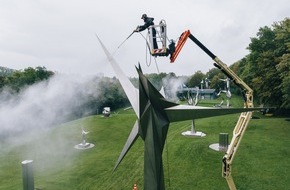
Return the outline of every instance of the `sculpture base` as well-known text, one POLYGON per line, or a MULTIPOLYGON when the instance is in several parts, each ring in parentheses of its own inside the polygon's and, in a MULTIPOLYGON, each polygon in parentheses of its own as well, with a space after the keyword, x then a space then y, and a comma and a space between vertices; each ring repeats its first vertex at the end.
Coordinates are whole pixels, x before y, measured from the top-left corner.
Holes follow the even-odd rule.
POLYGON ((215 143, 210 145, 209 144, 209 148, 211 148, 213 150, 222 152, 226 152, 228 147, 224 147, 219 145, 219 143, 215 143))
POLYGON ((91 143, 87 143, 83 144, 85 143, 81 143, 79 144, 74 146, 74 148, 79 149, 89 149, 94 147, 95 145, 91 143))
POLYGON ((197 131, 198 132, 186 131, 181 133, 183 136, 192 137, 204 137, 207 135, 205 133, 197 131))

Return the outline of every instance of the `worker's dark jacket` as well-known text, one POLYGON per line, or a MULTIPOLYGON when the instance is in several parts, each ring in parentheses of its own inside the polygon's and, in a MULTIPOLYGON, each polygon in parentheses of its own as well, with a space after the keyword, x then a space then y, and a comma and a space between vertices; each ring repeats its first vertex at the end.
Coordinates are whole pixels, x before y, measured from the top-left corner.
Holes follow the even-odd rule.
POLYGON ((153 23, 154 18, 147 17, 144 21, 145 22, 144 25, 140 26, 139 26, 138 30, 139 28, 139 32, 144 30, 148 28, 149 26, 154 25, 154 21, 153 23))

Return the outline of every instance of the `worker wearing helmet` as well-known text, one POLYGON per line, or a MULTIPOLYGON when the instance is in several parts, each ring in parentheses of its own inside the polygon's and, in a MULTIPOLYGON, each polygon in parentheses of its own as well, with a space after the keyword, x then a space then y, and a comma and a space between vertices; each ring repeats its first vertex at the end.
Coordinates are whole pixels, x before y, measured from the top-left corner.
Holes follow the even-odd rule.
MULTIPOLYGON (((134 31, 136 32, 140 32, 143 31, 149 27, 153 25, 154 25, 154 18, 148 17, 147 14, 143 14, 141 18, 142 19, 144 20, 144 25, 138 26, 137 27, 134 31)), ((158 49, 158 47, 156 39, 156 31, 154 27, 152 28, 153 44, 154 49, 158 49)))

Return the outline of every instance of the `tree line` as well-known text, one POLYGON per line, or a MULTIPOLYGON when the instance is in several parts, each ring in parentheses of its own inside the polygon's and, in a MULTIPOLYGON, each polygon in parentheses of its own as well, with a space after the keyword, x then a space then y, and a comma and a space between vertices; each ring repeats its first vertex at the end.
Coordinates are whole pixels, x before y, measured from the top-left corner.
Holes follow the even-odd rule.
POLYGON ((2 67, 0 74, 0 89, 1 91, 4 87, 8 87, 12 92, 13 93, 18 93, 19 91, 27 86, 31 85, 40 81, 46 80, 47 79, 54 75, 54 72, 50 71, 49 71, 44 67, 40 67, 40 66, 35 68, 29 67, 23 70, 14 70, 2 67))

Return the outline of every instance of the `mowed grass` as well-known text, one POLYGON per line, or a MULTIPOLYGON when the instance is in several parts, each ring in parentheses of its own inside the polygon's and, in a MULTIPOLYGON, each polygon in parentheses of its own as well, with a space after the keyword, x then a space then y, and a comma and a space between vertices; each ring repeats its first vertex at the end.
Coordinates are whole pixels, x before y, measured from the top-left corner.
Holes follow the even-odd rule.
MULTIPOLYGON (((12 141, 1 141, 0 170, 0 190, 17 190, 22 189, 22 176, 21 161, 28 159, 34 160, 35 188, 49 190, 111 190, 132 189, 136 181, 139 190, 143 188, 143 141, 139 138, 114 173, 112 171, 120 153, 135 121, 136 117, 131 110, 127 111, 121 111, 106 119, 100 115, 84 118, 61 125, 37 135, 29 134, 29 138, 17 137, 22 142, 12 141), (94 148, 86 150, 76 150, 73 146, 81 142, 81 127, 89 131, 88 142, 95 144, 94 148)), ((196 130, 206 133, 206 138, 190 138, 180 135, 184 131, 190 130, 191 121, 172 123, 169 129, 165 148, 163 152, 163 160, 166 189, 172 190, 187 189, 214 189, 219 190, 228 189, 226 181, 221 175, 221 161, 224 153, 211 150, 208 145, 218 143, 219 133, 228 133, 231 139, 233 129, 240 114, 229 115, 196 120, 196 130)), ((285 118, 265 117, 258 113, 253 114, 261 119, 252 119, 245 134, 233 163, 233 178, 238 189, 242 190, 255 189, 290 189, 290 122, 285 120, 285 118)))

